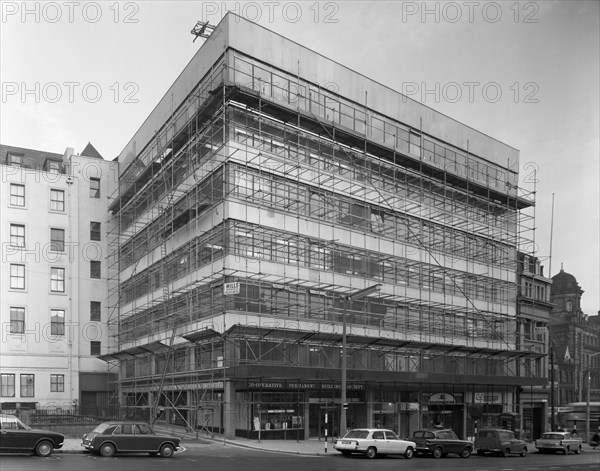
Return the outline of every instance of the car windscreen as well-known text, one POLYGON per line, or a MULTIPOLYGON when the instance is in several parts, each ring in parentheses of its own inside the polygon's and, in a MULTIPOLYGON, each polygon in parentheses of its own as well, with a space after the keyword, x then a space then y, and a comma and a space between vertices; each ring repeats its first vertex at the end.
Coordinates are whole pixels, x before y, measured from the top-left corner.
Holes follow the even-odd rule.
POLYGON ((106 429, 112 424, 108 423, 103 423, 99 425, 91 432, 100 434, 106 431, 106 429))
POLYGON ((343 437, 346 438, 350 438, 363 439, 367 438, 368 434, 368 430, 351 430, 343 437))

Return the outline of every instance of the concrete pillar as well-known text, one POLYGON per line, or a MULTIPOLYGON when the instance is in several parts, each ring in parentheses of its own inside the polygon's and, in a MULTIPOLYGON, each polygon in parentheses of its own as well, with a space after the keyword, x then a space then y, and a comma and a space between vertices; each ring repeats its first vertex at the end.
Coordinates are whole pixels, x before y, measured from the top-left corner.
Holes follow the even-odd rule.
POLYGON ((225 438, 230 439, 235 438, 235 425, 236 427, 235 417, 236 403, 235 405, 236 394, 235 383, 229 379, 224 382, 224 426, 225 438))
POLYGON ((303 415, 304 419, 304 439, 307 440, 309 439, 309 428, 310 430, 309 415, 310 405, 308 401, 308 395, 305 396, 306 400, 304 402, 304 411, 303 415))
POLYGON ((463 409, 462 430, 462 435, 463 439, 466 439, 468 431, 467 427, 468 417, 468 407, 466 403, 463 405, 463 409))
POLYGON ((366 419, 367 423, 367 427, 373 427, 373 408, 374 410, 373 397, 374 395, 372 390, 368 388, 367 387, 366 396, 366 412, 367 416, 366 419))

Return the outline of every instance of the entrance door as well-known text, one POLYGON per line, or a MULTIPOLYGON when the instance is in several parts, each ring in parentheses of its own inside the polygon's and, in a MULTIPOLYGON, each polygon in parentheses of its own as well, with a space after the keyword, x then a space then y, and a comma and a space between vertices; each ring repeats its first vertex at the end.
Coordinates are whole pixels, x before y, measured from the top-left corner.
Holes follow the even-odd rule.
POLYGON ((309 437, 314 438, 325 438, 325 430, 327 427, 327 438, 337 436, 339 428, 339 411, 336 407, 319 403, 309 405, 309 437), (325 414, 327 414, 327 424, 325 424, 325 414))

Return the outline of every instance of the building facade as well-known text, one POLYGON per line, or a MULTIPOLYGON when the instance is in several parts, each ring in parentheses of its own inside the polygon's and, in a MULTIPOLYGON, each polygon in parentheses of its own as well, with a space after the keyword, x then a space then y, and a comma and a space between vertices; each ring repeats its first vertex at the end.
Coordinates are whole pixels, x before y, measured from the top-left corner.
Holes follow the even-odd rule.
POLYGON ((553 285, 551 296, 551 300, 554 305, 551 315, 551 336, 554 353, 555 370, 558 374, 557 380, 556 402, 559 407, 576 402, 586 402, 589 388, 591 402, 600 402, 600 316, 588 316, 581 310, 581 298, 584 292, 573 275, 566 272, 561 268, 560 272, 552 277, 553 285))
POLYGON ((83 405, 103 406, 108 400, 107 364, 97 358, 107 349, 108 337, 106 326, 108 315, 106 300, 108 292, 106 259, 107 249, 107 195, 114 191, 116 180, 115 164, 103 160, 90 143, 81 155, 75 155, 72 149, 66 149, 65 155, 1 145, 0 238, 2 246, 2 267, 0 271, 0 312, 2 339, 0 343, 0 395, 3 412, 45 408, 61 408, 83 405))
POLYGON ((329 434, 337 435, 341 405, 343 343, 347 343, 347 426, 383 425, 405 436, 418 427, 449 426, 462 436, 472 435, 474 424, 517 427, 520 389, 545 385, 545 375, 536 375, 542 353, 518 340, 517 290, 517 254, 521 211, 534 203, 518 194, 518 151, 304 47, 230 13, 219 24, 119 156, 119 187, 110 200, 109 257, 110 351, 102 357, 121 372, 118 382, 120 405, 148 420, 165 420, 224 432, 226 436, 302 439, 323 434, 327 415, 329 434), (381 284, 379 293, 349 302, 348 295, 381 284))

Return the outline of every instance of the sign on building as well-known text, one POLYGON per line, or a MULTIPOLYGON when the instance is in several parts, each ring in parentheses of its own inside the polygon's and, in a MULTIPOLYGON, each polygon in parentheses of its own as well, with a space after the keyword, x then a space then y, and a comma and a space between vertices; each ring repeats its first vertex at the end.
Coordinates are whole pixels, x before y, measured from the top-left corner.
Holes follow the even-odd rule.
POLYGON ((228 295, 239 294, 240 292, 240 282, 232 282, 230 283, 224 283, 224 295, 228 295))

